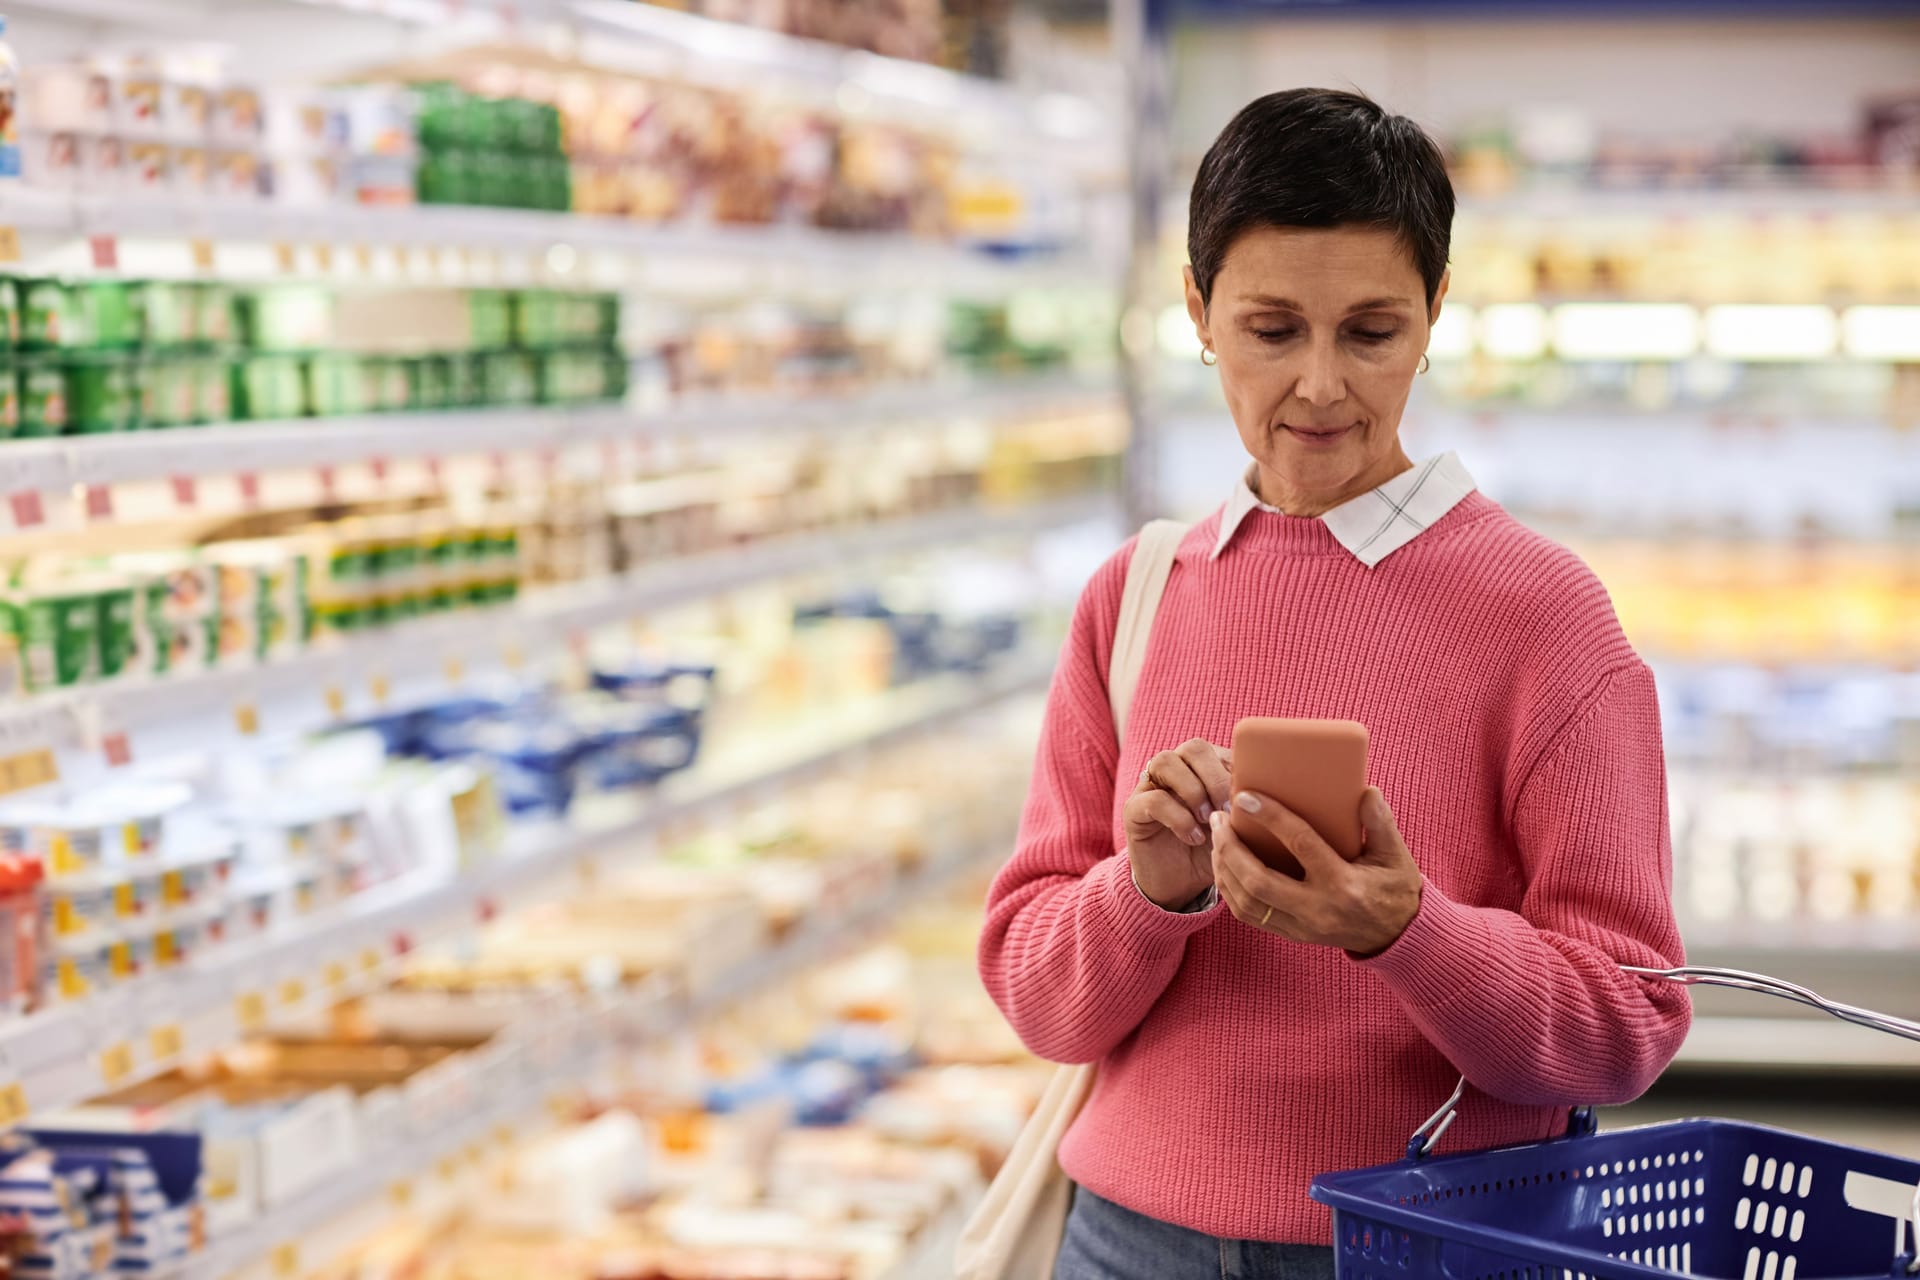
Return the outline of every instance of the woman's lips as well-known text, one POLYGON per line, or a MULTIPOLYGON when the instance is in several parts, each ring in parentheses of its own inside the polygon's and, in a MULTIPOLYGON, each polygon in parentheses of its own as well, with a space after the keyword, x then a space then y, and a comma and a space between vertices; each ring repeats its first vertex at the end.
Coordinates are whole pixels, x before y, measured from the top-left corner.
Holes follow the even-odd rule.
POLYGON ((1339 443, 1358 424, 1350 424, 1341 427, 1327 428, 1282 424, 1282 429, 1296 439, 1310 446, 1324 447, 1339 443))

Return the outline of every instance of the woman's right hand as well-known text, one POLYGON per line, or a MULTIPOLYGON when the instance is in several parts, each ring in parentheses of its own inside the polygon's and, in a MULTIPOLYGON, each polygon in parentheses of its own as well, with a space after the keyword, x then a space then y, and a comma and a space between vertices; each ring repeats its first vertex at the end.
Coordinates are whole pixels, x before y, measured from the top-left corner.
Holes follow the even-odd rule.
POLYGON ((1163 752, 1150 759, 1136 790, 1123 807, 1123 817, 1133 881, 1147 898, 1168 911, 1182 911, 1213 885, 1210 816, 1216 810, 1228 810, 1231 794, 1231 751, 1196 738, 1173 750, 1163 752))

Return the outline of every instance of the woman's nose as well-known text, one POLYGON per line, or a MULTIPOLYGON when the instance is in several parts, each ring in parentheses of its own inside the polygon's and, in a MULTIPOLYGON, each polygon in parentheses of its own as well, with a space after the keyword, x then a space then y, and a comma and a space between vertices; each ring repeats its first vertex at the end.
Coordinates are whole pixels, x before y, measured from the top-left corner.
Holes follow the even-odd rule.
POLYGON ((1330 405, 1344 399, 1346 395, 1344 376, 1339 365, 1339 353, 1331 345, 1323 346, 1316 344, 1305 353, 1294 394, 1302 402, 1317 405, 1330 405))

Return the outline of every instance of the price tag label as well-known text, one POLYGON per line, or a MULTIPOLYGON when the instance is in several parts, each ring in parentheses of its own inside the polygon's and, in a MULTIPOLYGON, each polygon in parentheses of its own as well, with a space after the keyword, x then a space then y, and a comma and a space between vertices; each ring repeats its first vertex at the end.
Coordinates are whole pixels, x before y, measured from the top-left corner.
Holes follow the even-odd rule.
POLYGON ((0 226, 0 263, 13 263, 21 260, 22 255, 17 228, 10 226, 0 226))
POLYGON ((259 732, 259 715, 257 707, 251 703, 243 703, 236 706, 234 716, 237 729, 243 736, 256 736, 259 732))
POLYGON ((116 1042, 101 1050, 99 1057, 100 1074, 103 1082, 109 1089, 116 1088, 133 1073, 133 1052, 130 1044, 126 1042, 116 1042))
POLYGON ((450 657, 445 660, 444 670, 447 681, 451 684, 460 684, 464 678, 464 663, 457 657, 450 657))
POLYGON ((17 1125, 28 1118, 29 1108, 23 1086, 16 1081, 0 1089, 0 1123, 8 1126, 17 1125))
MULTIPOLYGON (((58 780, 58 769, 51 749, 44 748, 0 758, 0 794, 8 794, 49 784, 58 780)), ((62 862, 77 862, 72 853, 70 842, 63 836, 56 836, 52 853, 55 874, 64 874, 79 869, 76 865, 62 869, 62 862), (63 843, 66 847, 66 859, 61 857, 63 843)))
POLYGON ((358 244, 353 246, 352 253, 356 270, 363 275, 372 275, 374 267, 374 253, 372 247, 366 244, 358 244))
POLYGON ((23 529, 35 527, 45 523, 45 513, 42 498, 38 491, 29 490, 12 494, 9 499, 15 524, 19 528, 23 529))
POLYGON ((212 240, 200 238, 191 241, 190 246, 193 266, 196 272, 203 274, 212 274, 215 270, 215 250, 212 240))
POLYGON ((305 1001, 307 993, 306 983, 296 977, 281 981, 278 991, 280 1003, 284 1006, 297 1006, 305 1001))
POLYGON ((390 695, 390 685, 386 676, 377 674, 370 678, 370 693, 376 707, 384 707, 388 702, 390 695))
POLYGON ((89 238, 90 252, 94 268, 103 271, 112 271, 118 268, 118 250, 117 239, 111 235, 94 235, 89 238))
POLYGON ((346 696, 344 690, 338 685, 328 687, 325 692, 325 699, 330 716, 336 720, 344 719, 346 715, 346 696))
POLYGON ((236 1019, 241 1030, 250 1033, 258 1032, 265 1027, 267 1019, 267 1004, 264 995, 257 991, 243 992, 237 997, 235 1009, 236 1019))
POLYGON ((363 973, 373 974, 378 972, 382 964, 382 957, 380 952, 377 948, 369 947, 361 951, 359 961, 363 973))
POLYGON ((153 1057, 159 1062, 177 1057, 184 1052, 184 1039, 182 1027, 177 1023, 168 1023, 152 1028, 149 1033, 150 1043, 153 1057))
POLYGON ((131 750, 128 735, 122 730, 107 735, 103 740, 103 750, 110 767, 122 767, 131 763, 131 750))
POLYGON ((400 1181, 391 1185, 388 1190, 388 1201, 397 1209, 405 1210, 413 1202, 413 1187, 411 1183, 406 1181, 400 1181))
POLYGON ((111 487, 103 485, 87 485, 85 489, 85 507, 88 518, 92 520, 108 520, 112 518, 114 511, 111 487))
POLYGON ((286 1242, 276 1247, 271 1254, 270 1265, 274 1275, 282 1280, 291 1280, 299 1274, 300 1260, 297 1242, 286 1242))
POLYGON ((454 1179, 458 1171, 457 1163, 453 1157, 444 1157, 436 1163, 436 1172, 441 1181, 450 1181, 454 1179))
POLYGON ((337 474, 335 468, 331 466, 322 466, 317 469, 316 473, 321 492, 322 498, 329 503, 337 501, 337 474))
POLYGON ((503 1124, 495 1127, 493 1134, 495 1141, 502 1146, 511 1146, 516 1139, 516 1134, 511 1126, 503 1124))
POLYGON ((463 1154, 465 1159, 468 1164, 477 1166, 483 1162, 485 1153, 482 1144, 475 1142, 468 1145, 463 1154))
POLYGON ((193 476, 176 476, 170 478, 174 499, 177 505, 185 507, 197 507, 197 483, 193 476))
POLYGON ((296 269, 296 252, 294 246, 288 243, 277 243, 272 247, 277 270, 282 274, 293 274, 296 269))
POLYGON ((329 991, 337 991, 346 985, 349 975, 347 965, 336 960, 327 964, 324 969, 323 976, 325 985, 329 991))
POLYGON ((241 472, 236 478, 240 497, 243 505, 249 509, 257 509, 261 503, 260 480, 258 474, 253 472, 241 472))
POLYGON ((412 264, 411 249, 405 245, 396 245, 393 250, 396 267, 403 275, 411 270, 412 264))
POLYGON ((442 460, 436 456, 428 456, 424 463, 431 486, 436 490, 442 489, 444 485, 443 466, 442 460))
POLYGON ((504 647, 503 660, 508 669, 514 671, 519 671, 525 666, 526 658, 524 650, 518 643, 510 643, 504 647))
POLYGON ((334 266, 334 251, 331 245, 322 243, 314 246, 314 253, 317 266, 322 273, 331 273, 334 266))
POLYGON ((376 456, 369 459, 369 469, 376 484, 385 486, 389 475, 389 462, 384 456, 376 456))

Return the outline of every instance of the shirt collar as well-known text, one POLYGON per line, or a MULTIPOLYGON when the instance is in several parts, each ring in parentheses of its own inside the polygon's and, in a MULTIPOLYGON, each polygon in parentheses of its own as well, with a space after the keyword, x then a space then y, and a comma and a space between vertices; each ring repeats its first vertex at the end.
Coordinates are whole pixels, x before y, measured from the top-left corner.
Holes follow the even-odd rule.
MULTIPOLYGON (((1321 519, 1338 542, 1370 569, 1420 534, 1478 487, 1456 453, 1448 452, 1427 459, 1376 488, 1326 512, 1321 519)), ((1248 515, 1258 510, 1281 515, 1278 509, 1260 501, 1255 488, 1256 469, 1251 465, 1235 485, 1222 514, 1219 534, 1212 555, 1217 558, 1224 552, 1248 515)))

